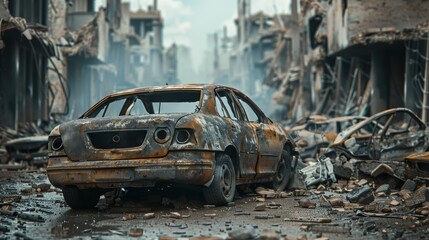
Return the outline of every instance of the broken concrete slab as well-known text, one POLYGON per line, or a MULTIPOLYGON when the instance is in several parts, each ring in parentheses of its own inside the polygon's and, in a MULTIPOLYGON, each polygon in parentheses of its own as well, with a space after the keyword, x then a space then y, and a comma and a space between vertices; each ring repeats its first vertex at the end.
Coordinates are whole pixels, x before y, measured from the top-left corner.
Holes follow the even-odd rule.
POLYGON ((375 199, 371 188, 367 186, 363 187, 361 187, 353 189, 348 195, 347 193, 346 199, 353 203, 367 204, 371 203, 375 199))
POLYGON ((375 192, 378 197, 378 194, 382 193, 386 195, 386 196, 391 194, 391 189, 389 184, 384 184, 380 186, 379 186, 376 190, 375 192))
POLYGON ((298 202, 299 206, 303 208, 307 208, 312 209, 316 208, 316 202, 309 199, 300 199, 298 202))
POLYGON ((411 191, 411 192, 415 190, 417 186, 416 182, 412 181, 414 180, 407 179, 406 181, 401 188, 401 190, 406 190, 411 191))

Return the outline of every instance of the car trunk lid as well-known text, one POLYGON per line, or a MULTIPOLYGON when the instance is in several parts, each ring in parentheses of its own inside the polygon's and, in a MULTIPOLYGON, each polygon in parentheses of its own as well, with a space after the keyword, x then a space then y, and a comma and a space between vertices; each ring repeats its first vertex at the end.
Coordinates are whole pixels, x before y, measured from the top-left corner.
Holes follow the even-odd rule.
POLYGON ((129 116, 114 117, 94 119, 79 119, 62 124, 60 127, 61 136, 63 141, 64 149, 70 160, 77 161, 87 160, 130 159, 158 157, 162 157, 166 155, 172 139, 176 122, 182 117, 188 114, 169 114, 167 115, 129 116), (158 143, 154 140, 154 133, 157 128, 169 128, 171 135, 169 140, 162 144, 158 143))

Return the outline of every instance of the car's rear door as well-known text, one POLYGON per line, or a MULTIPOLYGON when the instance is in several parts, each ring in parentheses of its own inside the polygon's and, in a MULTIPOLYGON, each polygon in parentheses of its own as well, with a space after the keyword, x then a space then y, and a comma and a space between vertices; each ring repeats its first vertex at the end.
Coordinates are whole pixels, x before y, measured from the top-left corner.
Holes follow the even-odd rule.
POLYGON ((258 137, 255 129, 252 124, 244 121, 240 109, 232 95, 230 90, 225 88, 219 88, 215 90, 216 94, 216 110, 219 116, 221 116, 231 127, 233 136, 236 140, 235 145, 239 153, 240 160, 239 162, 240 176, 245 178, 250 177, 254 177, 256 173, 255 169, 258 157, 258 137))
POLYGON ((263 178, 267 176, 271 176, 276 170, 277 164, 279 161, 282 149, 282 142, 280 138, 279 131, 275 125, 267 118, 263 114, 255 104, 247 97, 243 94, 237 91, 235 95, 240 105, 242 110, 245 117, 244 121, 250 126, 257 132, 258 140, 259 144, 258 149, 259 153, 256 168, 257 177, 263 178))

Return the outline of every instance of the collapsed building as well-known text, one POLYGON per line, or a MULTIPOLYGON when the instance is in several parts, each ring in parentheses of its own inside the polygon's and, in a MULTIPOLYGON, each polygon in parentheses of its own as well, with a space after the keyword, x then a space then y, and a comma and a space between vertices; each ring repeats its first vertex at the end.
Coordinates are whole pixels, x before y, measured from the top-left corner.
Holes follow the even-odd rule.
MULTIPOLYGON (((287 110, 292 111, 299 108, 304 113, 328 114, 332 116, 353 115, 364 115, 369 116, 389 108, 406 107, 412 110, 425 120, 425 114, 422 106, 425 95, 423 90, 427 76, 427 37, 428 29, 427 14, 429 10, 429 1, 411 2, 403 0, 385 1, 367 1, 341 0, 325 1, 304 0, 299 2, 301 7, 300 24, 302 40, 299 79, 299 87, 294 87, 295 91, 300 91, 292 101, 298 106, 287 110), (298 99, 305 99, 301 103, 298 99)), ((289 112, 288 116, 297 117, 297 112, 289 112)))
POLYGON ((48 1, 24 1, 18 0, 16 1, 0 2, 0 28, 1 26, 0 53, 0 113, 0 124, 7 127, 16 129, 21 125, 30 122, 40 122, 49 120, 49 113, 53 103, 48 101, 48 97, 52 92, 51 86, 46 80, 46 76, 48 59, 52 56, 57 56, 59 53, 55 45, 48 36, 48 21, 47 17, 48 11, 48 1))
POLYGON ((108 0, 105 6, 96 9, 96 0, 83 0, 67 1, 63 0, 49 1, 40 0, 29 3, 22 1, 14 1, 2 2, 0 6, 1 20, 1 59, 2 79, 0 83, 0 110, 3 114, 0 118, 0 125, 17 130, 19 125, 56 119, 68 119, 78 117, 91 105, 107 94, 132 87, 150 85, 160 85, 177 82, 177 64, 175 47, 173 45, 165 54, 162 39, 163 20, 155 0, 147 11, 141 10, 133 13, 130 9, 130 3, 123 3, 119 0, 108 0))
POLYGON ((263 92, 265 96, 270 95, 282 108, 274 117, 292 122, 312 114, 325 114, 331 116, 357 115, 368 116, 389 108, 407 107, 426 120, 427 111, 423 112, 423 104, 428 55, 426 51, 428 30, 427 13, 429 9, 429 1, 411 2, 404 0, 381 1, 333 0, 292 0, 290 14, 280 14, 268 15, 262 12, 250 13, 250 1, 238 0, 238 16, 235 22, 238 34, 232 38, 225 33, 212 35, 213 75, 214 81, 238 87, 253 97, 257 97, 259 92, 263 92), (263 84, 277 90, 273 95, 269 88, 262 89, 263 84))
POLYGON ((40 146, 46 146, 46 136, 42 138, 32 138, 9 142, 9 140, 28 136, 46 135, 59 122, 66 120, 77 118, 92 105, 108 94, 122 90, 142 86, 172 84, 177 82, 177 50, 175 44, 164 51, 162 36, 163 20, 155 0, 147 11, 141 10, 134 12, 130 10, 130 4, 119 0, 107 0, 106 5, 98 8, 95 0, 80 0, 68 1, 62 0, 48 1, 42 0, 31 1, 0 1, 0 23, 1 27, 0 46, 0 63, 1 67, 0 88, 0 160, 5 163, 5 153, 7 148, 10 156, 23 156, 22 151, 24 151, 25 159, 32 159, 31 151, 39 151, 40 146), (13 148, 13 154, 8 150, 13 148))

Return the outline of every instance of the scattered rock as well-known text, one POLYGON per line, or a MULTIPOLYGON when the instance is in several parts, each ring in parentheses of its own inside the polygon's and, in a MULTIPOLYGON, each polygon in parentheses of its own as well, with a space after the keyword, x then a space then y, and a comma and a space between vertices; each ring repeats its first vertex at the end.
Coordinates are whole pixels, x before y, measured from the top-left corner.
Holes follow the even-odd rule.
POLYGON ((365 179, 362 179, 360 180, 356 183, 358 186, 363 186, 367 184, 369 182, 365 179))
POLYGON ((42 183, 42 184, 35 185, 37 186, 35 188, 37 192, 45 192, 49 190, 51 186, 51 185, 46 183, 42 183))
POLYGON ((354 167, 352 163, 348 162, 346 162, 343 164, 342 165, 340 161, 339 163, 334 165, 334 171, 335 175, 341 177, 345 179, 350 179, 353 175, 354 171, 354 167))
POLYGON ((146 219, 144 220, 155 218, 155 213, 147 213, 143 215, 143 219, 146 219))
POLYGON ((306 190, 300 189, 296 189, 295 191, 294 189, 293 195, 296 196, 305 196, 306 194, 306 190))
POLYGON ((279 193, 279 197, 282 198, 287 198, 287 197, 292 195, 292 193, 288 193, 283 191, 279 193))
POLYGON ((413 208, 418 207, 428 200, 429 200, 429 191, 427 188, 423 186, 418 189, 413 193, 412 193, 411 197, 405 200, 405 205, 410 208, 413 208))
POLYGON ((401 190, 406 190, 411 191, 411 192, 415 190, 417 185, 416 182, 412 181, 414 180, 407 179, 406 181, 401 188, 401 190))
POLYGON ((410 198, 411 198, 411 191, 410 191, 406 189, 402 189, 404 190, 400 190, 398 193, 398 194, 402 199, 406 200, 410 198))
POLYGON ((235 230, 228 233, 229 239, 240 240, 242 240, 255 239, 257 236, 253 227, 249 226, 246 226, 246 228, 242 229, 235 230))
POLYGON ((139 228, 131 228, 130 231, 129 236, 134 237, 139 237, 143 235, 143 229, 139 228))
POLYGON ((136 215, 132 214, 127 214, 127 215, 122 217, 121 219, 122 221, 126 221, 136 219, 136 215))
POLYGON ((255 211, 265 211, 266 207, 266 204, 264 203, 261 203, 257 204, 254 210, 255 211))
POLYGON ((375 167, 370 173, 371 176, 373 177, 377 177, 382 174, 394 175, 394 171, 393 168, 386 164, 382 163, 375 167))
POLYGON ((22 197, 23 196, 17 195, 10 195, 8 196, 4 196, 0 197, 0 200, 4 203, 9 203, 14 202, 19 203, 21 201, 22 197))
POLYGON ((299 206, 303 208, 315 209, 316 207, 316 202, 309 199, 300 199, 298 202, 299 206))
POLYGON ((278 234, 274 232, 267 232, 265 231, 261 233, 258 239, 261 240, 280 240, 281 238, 282 237, 278 234))
POLYGON ((212 213, 208 214, 204 214, 205 217, 216 217, 216 214, 215 213, 212 213))
POLYGON ((400 204, 400 202, 395 199, 391 201, 390 204, 390 205, 395 206, 401 205, 400 204))
POLYGON ((256 200, 256 202, 265 202, 265 198, 261 197, 257 197, 256 200))
POLYGON ((344 207, 344 203, 343 200, 337 197, 333 197, 335 198, 332 198, 328 200, 330 204, 333 208, 339 208, 344 207))
POLYGON ((365 205, 364 207, 364 211, 367 212, 376 212, 376 206, 374 205, 365 205))
POLYGON ((375 199, 372 191, 370 187, 366 186, 364 187, 356 188, 351 191, 351 192, 347 194, 346 199, 353 203, 367 204, 371 203, 375 199))
POLYGON ((382 213, 391 213, 392 212, 392 208, 388 205, 384 205, 381 210, 382 213))
POLYGON ((25 195, 31 194, 33 192, 33 188, 27 188, 25 189, 21 189, 20 192, 25 195))
POLYGON ((386 195, 390 195, 391 193, 390 185, 388 184, 384 184, 380 186, 376 189, 376 191, 375 192, 377 196, 378 196, 382 193, 386 195))
POLYGON ((173 218, 178 219, 182 218, 181 214, 177 212, 170 212, 170 217, 173 218))

